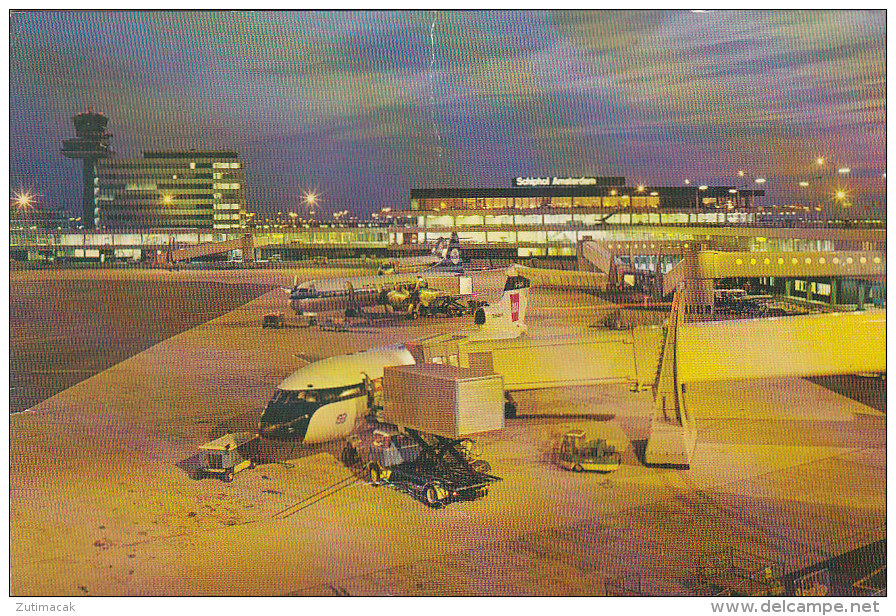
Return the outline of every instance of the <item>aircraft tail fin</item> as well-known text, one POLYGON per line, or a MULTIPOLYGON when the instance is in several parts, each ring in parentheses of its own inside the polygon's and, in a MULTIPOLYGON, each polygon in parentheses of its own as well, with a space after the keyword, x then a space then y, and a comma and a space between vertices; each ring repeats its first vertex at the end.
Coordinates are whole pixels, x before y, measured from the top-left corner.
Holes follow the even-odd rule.
POLYGON ((474 315, 474 322, 483 329, 492 330, 500 337, 514 337, 526 331, 526 319, 530 282, 527 278, 517 275, 511 275, 506 279, 504 290, 500 300, 494 304, 477 309, 474 315))
POLYGON ((448 247, 445 238, 440 238, 432 248, 431 253, 434 256, 444 259, 447 254, 448 247))

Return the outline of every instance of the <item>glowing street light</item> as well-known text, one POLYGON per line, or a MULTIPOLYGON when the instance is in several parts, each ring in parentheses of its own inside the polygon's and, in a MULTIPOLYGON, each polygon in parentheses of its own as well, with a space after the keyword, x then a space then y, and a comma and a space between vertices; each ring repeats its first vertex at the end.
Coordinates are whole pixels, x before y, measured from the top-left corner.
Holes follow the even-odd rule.
POLYGON ((167 193, 163 195, 162 200, 163 204, 170 205, 173 201, 173 195, 167 193))
POLYGON ((17 208, 21 210, 27 210, 32 207, 35 201, 35 196, 29 190, 20 190, 14 194, 14 203, 17 208))
POLYGON ((807 187, 809 186, 809 182, 807 181, 802 181, 798 184, 802 187, 807 187))
POLYGON ((706 185, 700 185, 699 188, 699 190, 704 191, 708 189, 708 186, 706 185))
POLYGON ((825 163, 825 158, 823 157, 818 157, 815 161, 818 166, 823 166, 825 163))
POLYGON ((844 175, 848 175, 851 171, 851 169, 847 167, 843 167, 838 169, 838 174, 844 175))
POLYGON ((304 193, 304 200, 305 204, 313 206, 317 204, 318 196, 315 192, 304 193))
POLYGON ((758 184, 762 184, 766 183, 766 179, 764 178, 756 178, 754 182, 758 184))
POLYGON ((842 190, 838 190, 835 194, 835 198, 839 201, 843 201, 846 197, 846 193, 842 190))
POLYGON ((738 170, 737 174, 739 177, 743 177, 745 176, 745 172, 742 170, 738 170))
POLYGON ((684 182, 685 185, 690 185, 690 183, 691 183, 689 179, 685 179, 684 182))
POLYGON ((643 185, 638 185, 637 190, 638 193, 644 192, 645 188, 645 186, 643 185))

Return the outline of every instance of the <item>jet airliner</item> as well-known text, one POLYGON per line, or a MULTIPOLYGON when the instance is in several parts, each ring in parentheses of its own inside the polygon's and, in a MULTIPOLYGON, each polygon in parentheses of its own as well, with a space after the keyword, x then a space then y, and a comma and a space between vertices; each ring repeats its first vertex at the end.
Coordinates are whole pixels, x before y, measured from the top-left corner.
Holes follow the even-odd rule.
MULTIPOLYGON (((368 409, 378 392, 385 367, 421 363, 425 361, 418 346, 409 344, 382 347, 347 355, 336 356, 312 363, 299 369, 280 383, 274 396, 265 409, 260 422, 259 433, 266 438, 296 440, 307 444, 318 443, 346 437, 353 431, 356 419, 368 409)), ((478 308, 474 315, 475 329, 455 334, 452 340, 502 340, 518 337, 526 331, 525 321, 529 287, 529 280, 521 276, 509 276, 500 301, 492 305, 478 308)))

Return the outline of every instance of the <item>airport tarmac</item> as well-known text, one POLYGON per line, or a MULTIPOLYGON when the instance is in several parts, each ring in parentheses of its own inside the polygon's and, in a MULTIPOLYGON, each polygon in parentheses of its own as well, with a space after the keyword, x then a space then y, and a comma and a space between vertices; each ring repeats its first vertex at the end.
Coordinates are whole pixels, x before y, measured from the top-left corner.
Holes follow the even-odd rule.
MULTIPOLYGON (((351 473, 338 460, 339 444, 315 447, 273 446, 272 462, 238 474, 232 484, 192 479, 198 445, 228 431, 252 428, 279 381, 301 365, 295 354, 324 357, 470 326, 469 317, 361 326, 345 333, 315 329, 261 329, 262 315, 285 309, 284 294, 278 288, 230 312, 163 341, 63 391, 10 420, 10 573, 12 595, 521 595, 694 594, 700 557, 734 548, 768 560, 785 571, 794 571, 886 537, 886 424, 882 413, 802 378, 692 385, 690 404, 700 437, 691 470, 645 468, 640 458, 653 409, 650 391, 632 392, 626 383, 514 393, 520 415, 503 430, 478 437, 477 444, 501 480, 485 498, 434 510, 398 491, 351 481, 351 473), (564 471, 554 463, 556 443, 565 431, 579 426, 600 431, 626 443, 622 469, 608 476, 564 471), (273 517, 295 504, 293 515, 273 517)), ((534 288, 528 317, 532 335, 574 335, 588 330, 594 297, 534 288)), ((261 283, 280 272, 174 272, 185 280, 224 277, 261 283)), ((474 290, 498 297, 500 275, 476 275, 474 290)))

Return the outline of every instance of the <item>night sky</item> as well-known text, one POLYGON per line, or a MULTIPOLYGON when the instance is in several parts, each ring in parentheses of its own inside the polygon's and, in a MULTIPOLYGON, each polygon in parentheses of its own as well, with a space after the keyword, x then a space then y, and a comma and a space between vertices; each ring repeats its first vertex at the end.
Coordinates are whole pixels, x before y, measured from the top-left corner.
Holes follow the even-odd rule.
POLYGON ((207 12, 203 13, 61 12, 12 13, 10 19, 10 184, 34 189, 47 206, 80 207, 80 164, 60 156, 61 140, 74 136, 71 116, 89 106, 107 115, 116 155, 135 159, 143 149, 237 149, 245 165, 248 210, 259 212, 296 209, 305 190, 321 192, 323 209, 368 213, 383 207, 407 207, 411 187, 509 187, 512 176, 621 175, 647 185, 719 184, 752 185, 753 177, 766 177, 767 203, 820 202, 830 205, 836 183, 848 190, 854 203, 885 202, 886 140, 886 28, 884 12, 636 12, 316 12, 207 12), (835 178, 839 165, 852 169, 848 179, 835 178), (819 154, 829 161, 821 172, 812 163, 819 154), (820 175, 807 190, 797 182, 820 175))

